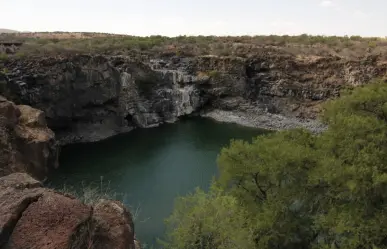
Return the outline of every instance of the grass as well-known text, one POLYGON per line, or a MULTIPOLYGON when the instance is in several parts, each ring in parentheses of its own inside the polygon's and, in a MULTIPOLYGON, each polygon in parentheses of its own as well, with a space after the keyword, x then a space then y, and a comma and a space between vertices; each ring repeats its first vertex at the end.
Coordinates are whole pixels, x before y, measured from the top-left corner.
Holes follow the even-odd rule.
POLYGON ((139 52, 145 54, 152 54, 178 56, 187 56, 210 55, 247 57, 261 53, 263 48, 268 51, 275 50, 279 52, 294 54, 310 54, 324 55, 328 54, 349 57, 363 56, 367 54, 387 54, 387 40, 384 38, 373 37, 365 38, 358 36, 313 36, 304 34, 297 36, 279 36, 275 35, 265 36, 243 36, 233 37, 229 36, 225 37, 209 36, 181 36, 175 37, 155 36, 143 37, 129 36, 95 33, 77 33, 55 32, 57 33, 8 34, 0 35, 0 41, 20 41, 24 43, 18 51, 24 56, 33 55, 84 53, 121 54, 126 54, 132 52, 139 52))
MULTIPOLYGON (((111 189, 110 182, 105 183, 102 175, 98 184, 86 184, 82 181, 82 187, 78 190, 71 186, 64 185, 63 188, 57 189, 56 190, 61 193, 68 195, 74 196, 83 203, 87 205, 91 205, 92 206, 97 204, 101 199, 108 200, 117 200, 125 203, 126 195, 122 193, 118 193, 111 189)), ((130 205, 129 209, 132 215, 134 221, 138 220, 141 212, 141 206, 137 205, 136 207, 130 205)), ((146 222, 149 218, 145 219, 139 222, 146 222)))
POLYGON ((212 71, 203 72, 201 71, 197 72, 197 76, 200 77, 207 77, 216 78, 222 75, 221 74, 219 71, 215 70, 210 70, 212 71))
POLYGON ((106 185, 103 181, 103 177, 100 178, 100 183, 96 185, 95 184, 91 184, 87 185, 82 182, 82 188, 79 190, 77 190, 73 187, 69 187, 71 186, 64 185, 62 189, 58 189, 58 191, 64 194, 72 195, 78 199, 83 203, 87 205, 93 205, 97 204, 100 200, 104 199, 109 200, 117 200, 119 195, 115 192, 111 190, 109 181, 106 185))

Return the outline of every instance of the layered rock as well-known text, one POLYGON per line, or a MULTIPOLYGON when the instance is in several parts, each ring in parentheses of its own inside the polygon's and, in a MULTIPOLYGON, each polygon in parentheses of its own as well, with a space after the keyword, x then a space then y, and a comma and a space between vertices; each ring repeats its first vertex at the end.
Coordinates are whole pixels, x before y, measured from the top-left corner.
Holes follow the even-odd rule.
POLYGON ((11 102, 0 96, 0 176, 9 174, 13 172, 26 172, 40 179, 44 179, 50 169, 58 167, 58 158, 59 148, 54 134, 47 126, 44 113, 42 111, 23 105, 18 106, 11 102))
POLYGON ((131 215, 121 203, 114 201, 100 200, 96 206, 87 206, 74 197, 43 188, 41 184, 26 174, 16 173, 0 178, 0 214, 0 248, 15 249, 50 249, 54 248, 59 249, 82 249, 86 248, 95 249, 101 248, 134 249, 137 243, 134 238, 134 229, 131 215))
POLYGON ((174 122, 179 116, 191 113, 199 106, 198 92, 192 87, 182 87, 171 80, 172 75, 154 71, 149 66, 120 57, 110 58, 99 56, 94 57, 86 56, 78 56, 71 58, 54 58, 38 59, 28 63, 24 61, 16 61, 6 64, 8 68, 12 69, 7 78, 7 87, 8 95, 16 102, 30 105, 44 111, 50 128, 52 128, 63 143, 93 141, 99 140, 121 132, 125 132, 137 127, 153 127, 165 122, 174 122))
POLYGON ((66 57, 33 58, 21 60, 8 60, 3 65, 8 69, 5 93, 17 103, 27 104, 45 111, 49 127, 55 131, 62 143, 89 141, 94 141, 139 127, 143 128, 156 126, 165 122, 174 122, 181 116, 197 113, 223 121, 230 121, 247 125, 271 129, 284 129, 302 126, 312 130, 318 130, 322 127, 314 120, 319 112, 321 103, 330 98, 337 97, 342 87, 361 85, 376 77, 386 76, 387 63, 377 56, 368 56, 355 61, 335 56, 293 55, 288 53, 267 49, 251 58, 225 57, 212 56, 184 57, 173 56, 164 58, 93 56, 82 55, 66 57))

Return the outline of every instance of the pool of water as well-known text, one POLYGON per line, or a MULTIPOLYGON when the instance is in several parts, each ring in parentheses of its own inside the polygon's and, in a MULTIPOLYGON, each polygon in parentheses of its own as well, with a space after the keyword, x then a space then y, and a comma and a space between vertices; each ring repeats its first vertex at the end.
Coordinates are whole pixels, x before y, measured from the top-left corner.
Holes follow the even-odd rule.
POLYGON ((264 132, 258 129, 248 128, 232 124, 220 123, 206 119, 192 118, 150 129, 138 129, 126 134, 119 135, 106 140, 94 143, 76 144, 63 147, 60 158, 60 168, 50 178, 49 185, 57 188, 72 187, 78 190, 93 183, 98 186, 102 180, 104 189, 109 188, 109 192, 119 193, 118 197, 136 214, 135 225, 136 236, 142 243, 155 244, 156 239, 164 236, 164 219, 169 216, 172 211, 175 197, 190 193, 197 187, 207 189, 213 176, 217 176, 216 158, 222 147, 228 145, 230 139, 240 139, 251 140, 251 138, 264 132))

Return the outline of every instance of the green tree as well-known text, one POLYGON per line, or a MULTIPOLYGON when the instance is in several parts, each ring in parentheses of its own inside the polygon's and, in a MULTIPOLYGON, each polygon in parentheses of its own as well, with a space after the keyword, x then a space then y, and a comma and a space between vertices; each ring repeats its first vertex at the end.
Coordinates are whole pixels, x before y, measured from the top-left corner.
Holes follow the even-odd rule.
POLYGON ((194 194, 184 197, 178 198, 176 202, 174 212, 166 221, 168 232, 167 242, 161 242, 165 248, 172 249, 216 249, 227 249, 229 248, 242 249, 254 248, 254 243, 252 231, 250 230, 251 224, 247 213, 238 199, 230 195, 226 195, 220 188, 213 184, 208 194, 198 188, 194 194))
POLYGON ((376 82, 346 93, 340 99, 327 103, 323 119, 329 126, 328 130, 319 137, 319 146, 323 157, 318 168, 309 174, 312 181, 321 181, 325 187, 324 194, 320 196, 320 208, 325 211, 316 216, 316 225, 322 230, 321 234, 329 248, 332 244, 340 248, 372 248, 377 247, 386 248, 387 242, 387 188, 387 84, 380 82, 376 82))
POLYGON ((195 194, 180 199, 168 223, 170 231, 169 242, 170 248, 194 249, 199 248, 271 248, 291 249, 296 248, 321 248, 364 249, 387 248, 387 84, 379 81, 346 92, 338 99, 326 103, 322 121, 328 125, 328 129, 320 135, 314 135, 307 131, 298 129, 267 134, 253 139, 251 143, 239 140, 231 141, 230 145, 222 150, 218 158, 220 174, 209 193, 198 190, 195 194))
POLYGON ((305 248, 316 236, 312 228, 312 220, 310 215, 313 209, 311 200, 313 196, 311 191, 313 187, 308 185, 308 171, 315 166, 318 158, 315 149, 315 137, 310 133, 304 130, 291 130, 259 136, 250 143, 239 141, 232 141, 229 147, 222 149, 218 162, 221 174, 219 180, 223 187, 230 189, 230 193, 247 205, 250 215, 255 218, 254 228, 257 246, 261 248, 305 248))

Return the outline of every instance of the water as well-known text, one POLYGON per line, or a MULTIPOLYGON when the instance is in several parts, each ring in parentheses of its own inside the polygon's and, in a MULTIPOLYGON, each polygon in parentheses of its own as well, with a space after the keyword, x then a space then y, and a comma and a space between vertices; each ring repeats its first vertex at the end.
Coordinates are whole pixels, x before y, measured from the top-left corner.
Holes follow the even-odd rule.
POLYGON ((78 189, 85 185, 93 183, 99 184, 101 176, 106 189, 108 183, 111 190, 126 195, 122 200, 133 212, 136 208, 140 211, 135 220, 135 231, 138 238, 142 243, 155 244, 156 239, 164 236, 164 219, 169 216, 172 211, 175 197, 191 193, 198 186, 207 190, 211 180, 217 173, 216 158, 222 147, 228 145, 231 138, 251 140, 252 137, 261 134, 262 130, 243 127, 232 124, 219 123, 211 120, 197 118, 184 120, 174 124, 167 124, 157 128, 145 129, 140 129, 99 142, 93 143, 72 145, 62 148, 60 160, 61 167, 50 179, 50 185, 61 188, 65 185, 78 189))

